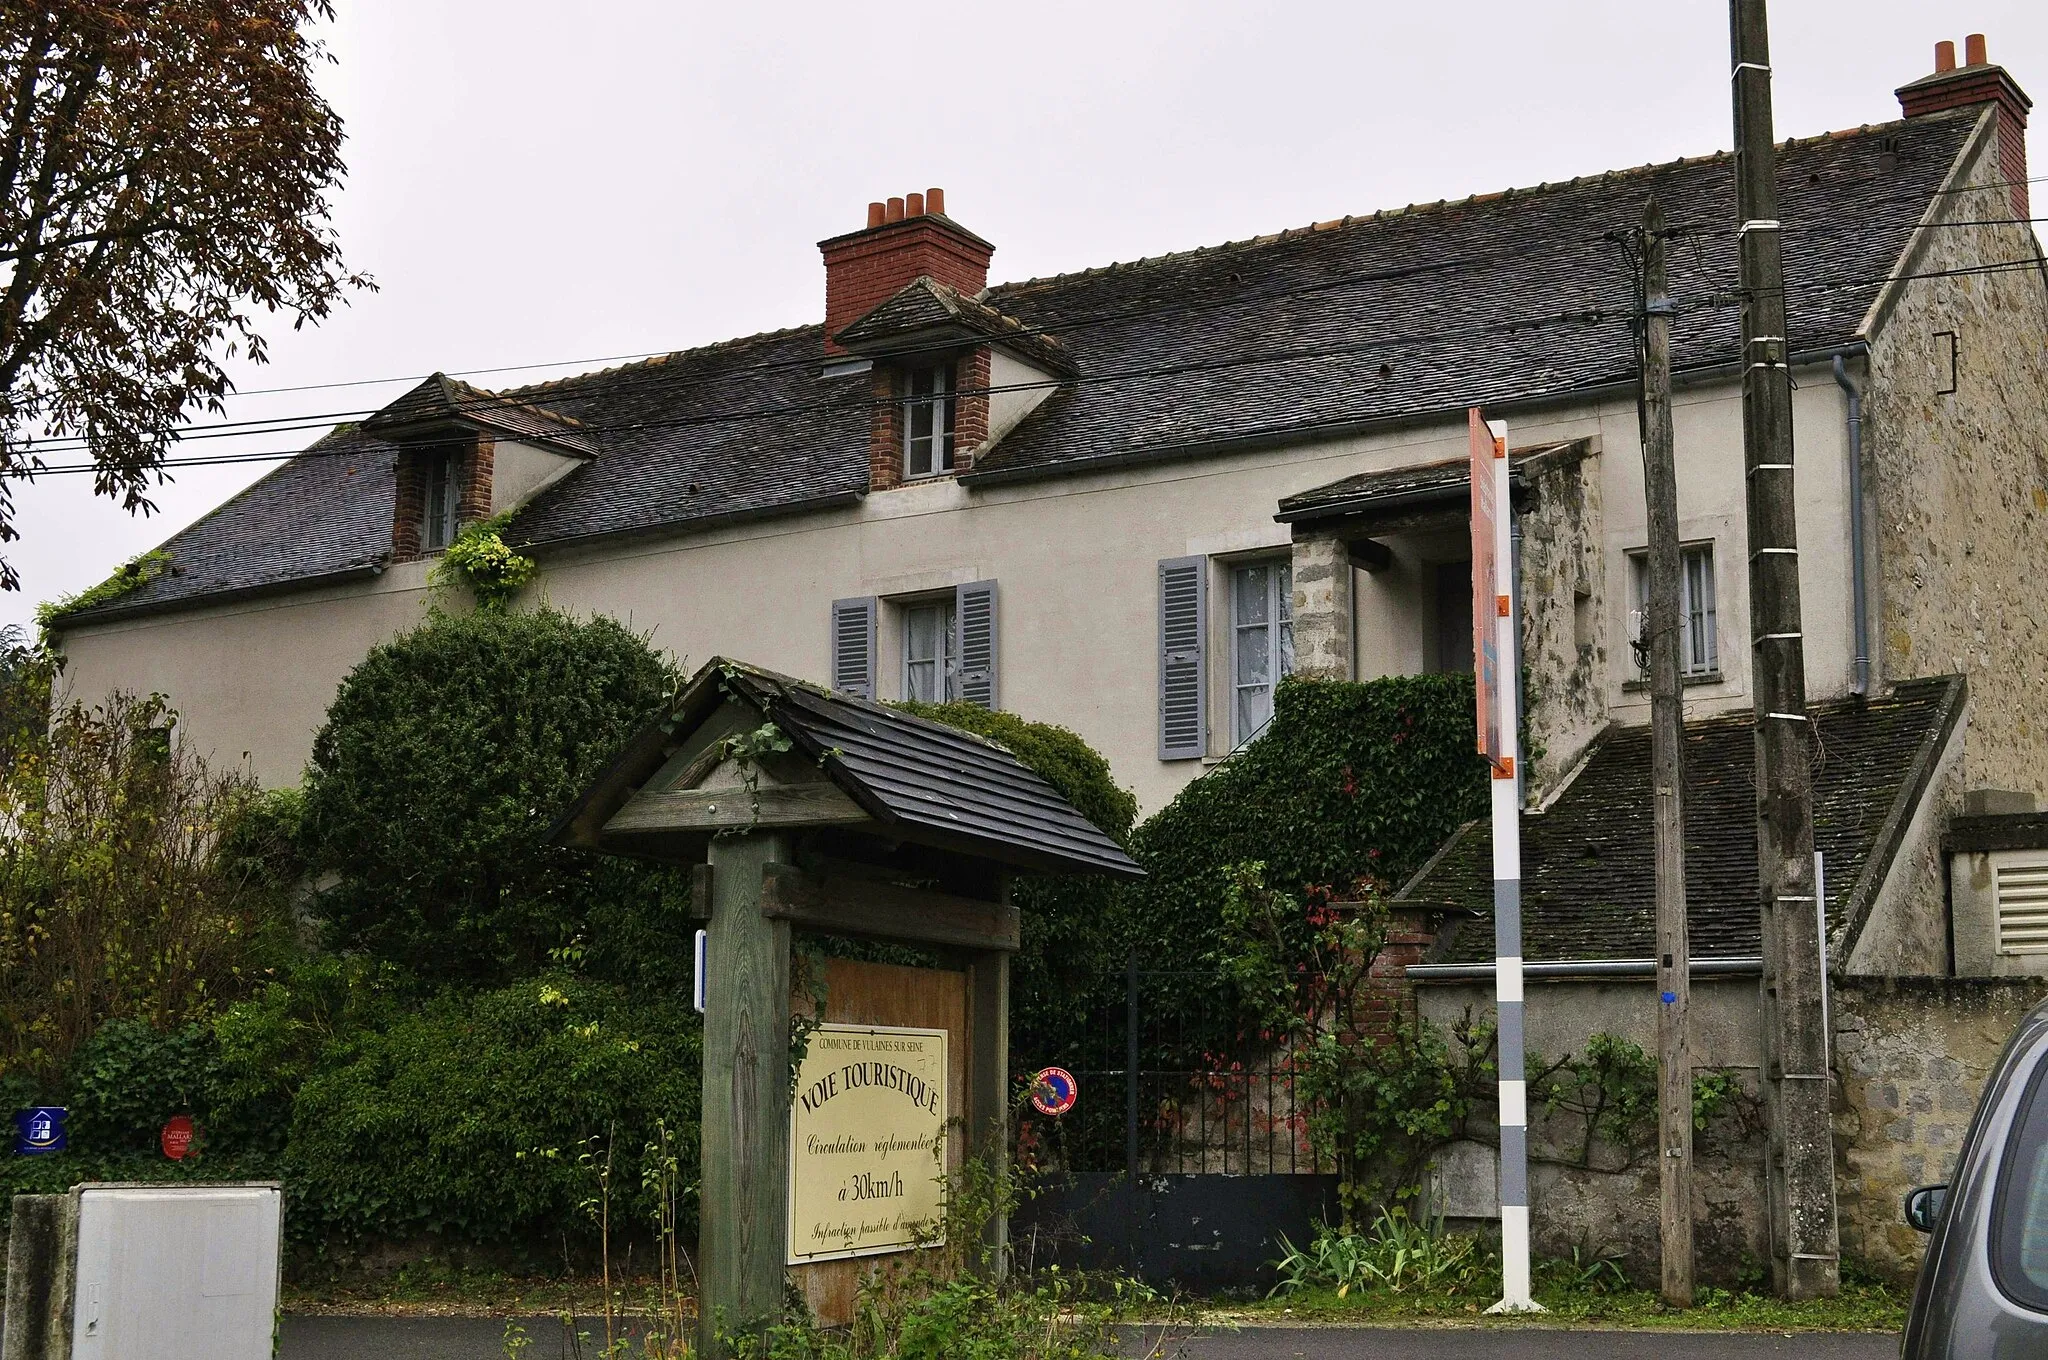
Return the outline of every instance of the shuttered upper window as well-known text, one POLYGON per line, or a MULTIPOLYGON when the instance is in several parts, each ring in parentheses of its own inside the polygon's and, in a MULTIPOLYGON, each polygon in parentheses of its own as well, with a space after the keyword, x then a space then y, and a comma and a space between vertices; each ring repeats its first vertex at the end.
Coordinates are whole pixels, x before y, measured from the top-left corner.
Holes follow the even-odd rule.
POLYGON ((427 456, 422 470, 424 478, 423 510, 420 541, 423 551, 437 551, 449 547, 456 537, 459 500, 456 484, 456 459, 451 453, 441 452, 427 456))
POLYGON ((2048 860, 2004 860, 1994 860, 1994 888, 1997 923, 1998 951, 2003 954, 2048 953, 2048 860))
POLYGON ((1291 573, 1291 562, 1280 560, 1238 566, 1232 571, 1233 733, 1235 743, 1240 746, 1254 738, 1272 719, 1275 687, 1294 667, 1291 573))
POLYGON ((954 469, 955 405, 953 375, 949 365, 912 370, 904 375, 904 396, 902 405, 903 451, 903 475, 907 478, 931 477, 954 469))

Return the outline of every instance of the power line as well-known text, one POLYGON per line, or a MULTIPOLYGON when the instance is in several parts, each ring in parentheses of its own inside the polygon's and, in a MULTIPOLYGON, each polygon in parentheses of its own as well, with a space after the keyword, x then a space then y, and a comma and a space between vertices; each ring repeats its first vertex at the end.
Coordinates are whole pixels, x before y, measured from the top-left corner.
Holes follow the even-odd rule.
MULTIPOLYGON (((1624 309, 1589 308, 1584 310, 1522 316, 1455 330, 1404 334, 1330 348, 1285 350, 1219 360, 1137 368, 1067 378, 959 389, 956 397, 1110 384, 1310 359, 1343 357, 1382 350, 1422 346, 1487 334, 1504 334, 1556 324, 1598 324, 1624 317, 1624 309)), ((665 419, 576 426, 578 434, 603 434, 681 428, 784 416, 877 409, 897 404, 897 398, 836 399, 816 402, 779 404, 704 413, 665 419)), ((2039 259, 2021 259, 1939 270, 1879 276, 1794 287, 1788 291, 1809 294, 1917 280, 1972 276, 2042 267, 2039 259)), ((228 465, 285 460, 301 457, 363 456, 362 447, 322 451, 317 444, 311 448, 164 459, 150 469, 228 465)), ((62 475, 101 471, 95 462, 39 467, 23 476, 62 475)), ((1740 298, 1722 295, 1680 309, 1684 314, 1723 310, 1739 305, 1740 298)), ((743 370, 729 370, 702 382, 725 381, 743 370)), ((815 358, 802 361, 807 366, 818 362, 815 358)), ((275 429, 251 433, 287 432, 275 429)))
MULTIPOLYGON (((1282 350, 1214 360, 1148 366, 1068 378, 957 389, 955 397, 1107 385, 1313 359, 1339 358, 1387 350, 1425 346, 1490 334, 1510 334, 1549 325, 1597 325, 1625 318, 1625 310, 1592 309, 1525 316, 1454 330, 1399 334, 1341 346, 1282 350)), ((579 433, 617 433, 679 428, 826 412, 845 413, 897 406, 899 398, 841 398, 816 402, 785 403, 610 425, 580 426, 579 433)), ((316 445, 309 449, 202 456, 190 459, 164 459, 159 467, 208 466, 281 460, 302 457, 360 457, 372 451, 359 447, 325 450, 316 445)), ((84 463, 39 468, 33 476, 75 474, 99 470, 96 464, 84 463)))

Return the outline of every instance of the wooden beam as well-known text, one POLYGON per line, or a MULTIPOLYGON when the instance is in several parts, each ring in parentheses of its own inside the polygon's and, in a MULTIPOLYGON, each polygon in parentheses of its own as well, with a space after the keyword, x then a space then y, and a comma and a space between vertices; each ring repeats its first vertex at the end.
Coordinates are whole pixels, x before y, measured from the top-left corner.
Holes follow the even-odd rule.
POLYGON ((812 874, 790 864, 771 863, 765 866, 760 910, 764 916, 825 933, 1007 953, 1019 948, 1020 920, 1017 909, 1004 903, 983 901, 852 877, 812 874))
POLYGON ((791 785, 764 784, 751 793, 743 787, 636 793, 605 825, 604 834, 675 832, 747 831, 791 827, 859 824, 868 821, 867 813, 830 782, 791 785))
POLYGON ((1367 536, 1347 540, 1345 544, 1352 565, 1356 568, 1370 573, 1385 570, 1392 564, 1392 552, 1386 545, 1367 536))
POLYGON ((715 1331, 748 1332, 779 1322, 783 1318, 789 1171, 790 924, 762 913, 763 866, 792 852, 787 836, 765 834, 714 839, 710 848, 712 918, 709 933, 710 985, 704 1025, 701 1126, 700 1353, 711 1358, 724 1355, 715 1331))
MULTIPOLYGON (((965 1105, 968 1156, 983 1160, 996 1175, 1009 1175, 1007 1125, 1009 1072, 1008 1068, 1010 953, 988 950, 969 954, 968 980, 969 1041, 968 1088, 965 1105)), ((1007 1261, 1007 1221, 998 1213, 984 1226, 987 1275, 999 1281, 1005 1276, 1007 1261)))

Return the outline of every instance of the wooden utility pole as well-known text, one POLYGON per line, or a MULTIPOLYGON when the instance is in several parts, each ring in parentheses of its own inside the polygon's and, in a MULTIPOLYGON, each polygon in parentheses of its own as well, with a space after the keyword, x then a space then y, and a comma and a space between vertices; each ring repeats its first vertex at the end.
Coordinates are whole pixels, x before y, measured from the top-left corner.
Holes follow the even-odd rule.
POLYGON ((1761 988, 1772 1280, 1779 1295, 1796 1300, 1831 1295, 1839 1288, 1839 1255, 1824 1014, 1826 979, 1821 962, 1813 841, 1810 722, 1806 708, 1793 467, 1793 424, 1765 0, 1730 0, 1743 354, 1743 395, 1749 594, 1763 975, 1761 988))
POLYGON ((1671 391, 1670 329, 1672 309, 1667 286, 1665 216, 1654 196, 1644 210, 1640 232, 1643 287, 1642 438, 1648 529, 1648 588, 1644 624, 1649 646, 1657 956, 1662 1296, 1671 1305, 1690 1308, 1694 1300, 1694 1252, 1691 1191, 1693 1138, 1692 1073, 1688 1039, 1689 959, 1683 837, 1683 720, 1680 667, 1680 550, 1671 391))

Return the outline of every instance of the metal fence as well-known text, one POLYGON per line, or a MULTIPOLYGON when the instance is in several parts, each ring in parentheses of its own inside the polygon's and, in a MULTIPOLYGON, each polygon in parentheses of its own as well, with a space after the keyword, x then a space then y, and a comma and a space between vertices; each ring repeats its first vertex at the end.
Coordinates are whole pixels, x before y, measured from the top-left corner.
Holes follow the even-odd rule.
POLYGON ((1229 978, 1214 971, 1143 969, 1134 962, 1126 974, 1123 1002, 1098 1008, 1084 1034, 1067 1052, 1046 1054, 1043 1063, 1063 1067, 1077 1078, 1078 1100, 1069 1113, 1053 1119, 1026 1108, 1018 1129, 1020 1161, 1047 1169, 1077 1173, 1127 1171, 1134 1181, 1141 1175, 1290 1175, 1330 1173, 1336 1168, 1311 1149, 1287 1046, 1243 1023, 1244 1009, 1229 978))

